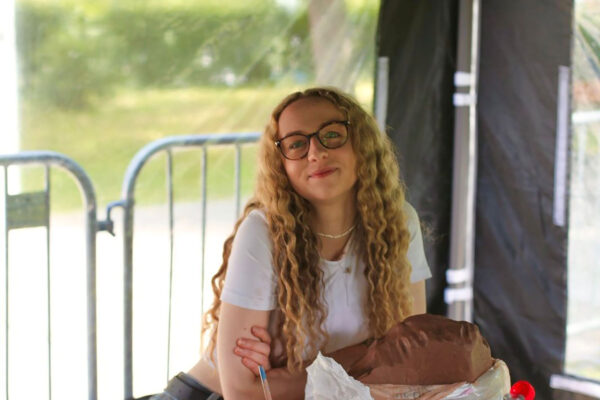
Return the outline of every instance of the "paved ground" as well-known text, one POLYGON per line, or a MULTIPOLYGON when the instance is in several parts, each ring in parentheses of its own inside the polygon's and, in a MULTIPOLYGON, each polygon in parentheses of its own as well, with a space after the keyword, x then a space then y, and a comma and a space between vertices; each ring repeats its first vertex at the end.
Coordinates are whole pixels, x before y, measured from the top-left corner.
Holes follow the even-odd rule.
MULTIPOLYGON (((162 388, 167 376, 190 367, 199 356, 202 283, 201 209, 199 204, 180 204, 175 209, 173 264, 170 371, 167 371, 167 337, 169 293, 169 251, 168 216, 166 207, 145 207, 137 210, 134 242, 134 375, 136 379, 134 389, 136 395, 158 391, 162 388)), ((46 397, 48 378, 47 299, 45 237, 45 229, 30 229, 12 232, 10 236, 10 300, 9 304, 10 328, 9 370, 12 400, 46 397), (16 390, 27 386, 29 392, 21 398, 16 390), (32 375, 38 383, 31 386, 32 375)), ((86 352, 85 248, 83 220, 77 212, 54 216, 51 222, 51 322, 53 363, 52 367, 53 397, 63 399, 86 399, 86 352)), ((118 209, 114 214, 117 237, 102 233, 97 236, 97 256, 98 386, 100 399, 112 400, 122 398, 123 279, 121 213, 118 209)), ((204 308, 208 307, 213 298, 209 279, 219 267, 223 241, 232 232, 235 211, 232 201, 208 203, 206 238, 204 308)), ((0 366, 0 388, 4 387, 4 362, 0 366)), ((4 343, 4 327, 0 333, 0 341, 4 343)), ((104 210, 99 210, 100 217, 104 217, 104 210)))

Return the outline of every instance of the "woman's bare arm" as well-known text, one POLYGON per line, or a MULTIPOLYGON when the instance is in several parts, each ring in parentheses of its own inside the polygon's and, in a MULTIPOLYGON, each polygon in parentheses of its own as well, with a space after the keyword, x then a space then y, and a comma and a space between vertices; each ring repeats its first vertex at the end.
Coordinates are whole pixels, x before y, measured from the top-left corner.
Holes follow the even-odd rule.
MULTIPOLYGON (((268 378, 271 388, 274 397, 284 396, 285 398, 292 399, 296 398, 302 399, 304 395, 304 388, 306 383, 307 375, 305 371, 294 374, 289 372, 286 368, 276 368, 268 371, 268 378)), ((354 360, 363 356, 366 350, 366 346, 360 344, 346 348, 327 355, 334 358, 346 369, 352 364, 354 360)), ((420 281, 411 285, 410 291, 413 298, 413 309, 411 315, 426 313, 425 281, 420 281)), ((256 335, 252 335, 246 346, 242 346, 258 355, 254 357, 268 357, 268 354, 258 354, 265 353, 264 350, 258 351, 259 342, 266 340, 260 338, 256 335), (253 346, 250 342, 254 342, 253 346)), ((252 373, 251 368, 257 364, 251 361, 244 363, 247 372, 252 373)), ((238 353, 238 360, 241 360, 242 355, 238 353)), ((262 396, 262 390, 259 395, 262 396)))
MULTIPOLYGON (((240 399, 247 400, 265 400, 260 379, 246 366, 242 362, 242 356, 234 352, 239 339, 250 339, 254 340, 258 339, 252 332, 252 326, 267 328, 270 311, 260 311, 247 309, 223 302, 220 309, 219 324, 217 339, 217 351, 219 375, 223 397, 228 400, 236 400, 240 399)), ((285 368, 277 368, 269 370, 267 376, 273 398, 298 399, 304 399, 304 389, 306 382, 306 372, 291 373, 285 368)))
POLYGON ((425 281, 423 280, 412 284, 411 285, 410 291, 413 298, 413 309, 411 315, 422 314, 426 313, 426 302, 425 285, 425 281))
POLYGON ((255 339, 251 332, 251 326, 267 327, 270 311, 251 310, 223 302, 220 309, 217 339, 217 351, 219 375, 223 397, 228 400, 247 399, 263 399, 263 394, 260 379, 242 364, 240 356, 233 353, 238 339, 255 339))

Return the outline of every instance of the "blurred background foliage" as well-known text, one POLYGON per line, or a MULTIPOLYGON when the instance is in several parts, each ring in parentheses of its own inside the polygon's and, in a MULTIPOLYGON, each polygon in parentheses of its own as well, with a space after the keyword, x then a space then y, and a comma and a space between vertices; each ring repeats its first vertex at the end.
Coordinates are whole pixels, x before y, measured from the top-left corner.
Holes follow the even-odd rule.
MULTIPOLYGON (((259 85, 280 83, 282 79, 301 84, 314 80, 315 63, 311 49, 311 36, 307 2, 292 8, 286 7, 284 2, 269 0, 235 2, 217 1, 182 2, 178 1, 152 2, 129 1, 112 2, 22 0, 17 3, 17 45, 21 74, 21 94, 27 99, 34 99, 63 108, 77 109, 89 105, 91 101, 113 93, 115 88, 185 88, 203 86, 259 85)), ((373 1, 351 1, 341 12, 341 18, 327 23, 342 28, 348 23, 355 26, 343 40, 359 51, 353 58, 362 57, 362 49, 373 46, 377 4, 373 1)), ((339 61, 352 59, 345 56, 339 61)), ((363 73, 372 74, 368 68, 363 73)))
MULTIPOLYGON (((334 85, 354 94, 368 110, 372 105, 376 28, 379 0, 251 0, 238 1, 128 0, 16 0, 17 51, 19 68, 20 140, 22 149, 46 149, 62 152, 82 165, 93 181, 100 205, 118 199, 125 169, 136 152, 152 140, 175 134, 262 131, 273 107, 287 94, 297 89, 317 84, 334 85)), ((209 197, 231 197, 233 175, 233 152, 215 148, 209 152, 209 197)), ((199 156, 186 155, 174 171, 176 179, 184 183, 176 193, 180 200, 197 199, 200 175, 199 156)), ((153 177, 164 173, 162 163, 150 163, 148 178, 141 180, 137 190, 141 203, 163 202, 165 198, 164 182, 153 177)), ((52 177, 56 208, 71 208, 80 205, 78 190, 67 176, 52 177)), ((251 193, 255 166, 254 150, 250 148, 244 153, 242 186, 245 195, 251 193)), ((23 179, 25 188, 31 188, 31 171, 23 179)))

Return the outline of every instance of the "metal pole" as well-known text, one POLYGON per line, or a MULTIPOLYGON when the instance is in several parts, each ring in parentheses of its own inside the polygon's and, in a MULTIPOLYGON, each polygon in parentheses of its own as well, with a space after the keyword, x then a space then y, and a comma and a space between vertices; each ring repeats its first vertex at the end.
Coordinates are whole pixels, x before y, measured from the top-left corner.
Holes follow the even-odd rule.
POLYGON ((133 229, 134 217, 133 212, 134 202, 133 198, 125 198, 123 205, 123 224, 124 236, 123 240, 124 262, 123 282, 124 288, 124 322, 124 396, 125 400, 133 399, 132 388, 133 384, 132 377, 132 290, 132 281, 133 277, 132 266, 133 236, 133 229))
POLYGON ((375 106, 375 114, 381 133, 385 134, 386 130, 387 108, 389 81, 389 57, 379 57, 377 60, 377 74, 375 106))
MULTIPOLYGON (((201 299, 200 316, 202 317, 204 310, 204 298, 205 276, 205 254, 206 232, 206 221, 207 199, 207 151, 206 146, 202 146, 202 153, 201 165, 202 169, 202 201, 202 212, 201 219, 202 217, 201 237, 202 235, 201 248, 202 253, 201 260, 201 299)), ((204 343, 203 339, 204 335, 201 335, 201 349, 204 349, 204 343)))
POLYGON ((480 0, 460 0, 457 60, 457 70, 455 77, 456 92, 453 97, 455 108, 453 183, 449 269, 446 273, 449 286, 445 291, 445 300, 448 305, 448 315, 451 319, 472 321, 472 289, 474 261, 475 197, 476 191, 477 148, 476 115, 479 43, 480 0))
POLYGON ((8 197, 8 174, 7 172, 8 166, 4 166, 3 170, 4 176, 4 227, 5 249, 5 258, 4 262, 5 268, 5 340, 5 396, 6 400, 9 400, 9 263, 8 265, 9 257, 9 249, 8 226, 8 209, 7 205, 8 197))
POLYGON ((86 217, 86 240, 87 244, 86 256, 88 268, 87 272, 87 309, 88 347, 88 395, 89 399, 97 399, 97 333, 96 329, 97 325, 96 296, 96 243, 97 223, 96 196, 90 181, 89 186, 92 196, 85 196, 85 204, 87 212, 86 217))
POLYGON ((49 208, 50 176, 49 178, 50 172, 47 164, 45 167, 45 199, 46 221, 46 238, 47 258, 46 262, 47 278, 47 329, 48 351, 48 384, 49 400, 52 399, 52 345, 51 323, 52 319, 51 306, 51 283, 50 248, 50 229, 49 208))
POLYGON ((168 381, 170 377, 170 361, 171 339, 172 311, 173 274, 173 246, 174 248, 173 235, 174 222, 173 211, 173 186, 172 182, 173 170, 173 162, 171 149, 166 150, 167 170, 167 185, 169 232, 169 282, 168 305, 168 326, 167 349, 167 371, 166 381, 168 381))

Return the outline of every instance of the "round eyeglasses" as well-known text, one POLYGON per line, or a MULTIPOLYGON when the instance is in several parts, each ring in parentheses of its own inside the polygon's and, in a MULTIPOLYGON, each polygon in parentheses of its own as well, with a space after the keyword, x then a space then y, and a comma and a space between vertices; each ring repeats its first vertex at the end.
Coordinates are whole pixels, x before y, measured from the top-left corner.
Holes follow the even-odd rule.
POLYGON ((320 144, 327 149, 335 149, 341 147, 347 142, 348 136, 348 127, 351 123, 347 121, 330 121, 326 122, 315 132, 309 134, 305 134, 298 132, 293 132, 287 135, 274 143, 279 149, 284 157, 290 160, 298 160, 306 157, 309 151, 310 143, 313 136, 316 136, 320 144))

